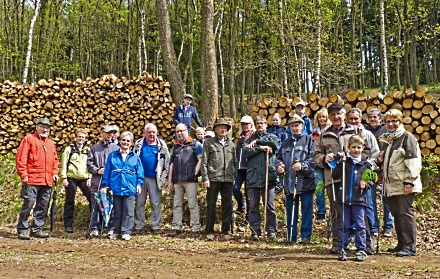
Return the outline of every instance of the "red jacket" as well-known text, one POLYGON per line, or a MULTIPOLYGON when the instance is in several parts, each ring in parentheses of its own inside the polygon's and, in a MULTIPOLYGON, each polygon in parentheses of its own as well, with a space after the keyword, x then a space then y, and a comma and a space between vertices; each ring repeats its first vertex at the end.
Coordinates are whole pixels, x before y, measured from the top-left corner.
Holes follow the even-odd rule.
POLYGON ((58 174, 58 157, 54 143, 51 139, 47 138, 43 140, 39 136, 37 132, 30 134, 24 137, 19 146, 16 157, 16 169, 21 179, 28 177, 27 185, 45 185, 52 186, 53 182, 53 175, 58 174))

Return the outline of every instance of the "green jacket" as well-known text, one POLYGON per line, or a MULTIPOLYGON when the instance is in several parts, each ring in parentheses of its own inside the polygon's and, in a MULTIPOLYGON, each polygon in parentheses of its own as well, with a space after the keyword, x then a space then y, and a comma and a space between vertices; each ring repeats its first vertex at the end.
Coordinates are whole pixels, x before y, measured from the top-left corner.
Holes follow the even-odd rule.
POLYGON ((228 137, 224 145, 219 142, 219 139, 216 135, 215 137, 205 140, 203 146, 201 167, 202 181, 223 182, 234 182, 237 171, 237 160, 236 156, 235 147, 232 141, 228 137))
POLYGON ((243 155, 247 160, 246 188, 264 188, 266 180, 266 152, 260 150, 260 146, 268 146, 272 148, 272 153, 269 154, 268 176, 268 180, 269 184, 274 184, 277 179, 277 173, 275 163, 276 156, 276 152, 278 145, 278 139, 275 135, 269 134, 266 132, 256 132, 245 141, 243 149, 243 155), (257 141, 255 146, 251 148, 247 147, 253 140, 257 141))
POLYGON ((60 172, 60 176, 61 180, 68 177, 81 180, 91 178, 91 174, 87 171, 87 158, 90 148, 84 145, 81 151, 77 148, 76 143, 73 143, 66 147, 62 155, 60 172))

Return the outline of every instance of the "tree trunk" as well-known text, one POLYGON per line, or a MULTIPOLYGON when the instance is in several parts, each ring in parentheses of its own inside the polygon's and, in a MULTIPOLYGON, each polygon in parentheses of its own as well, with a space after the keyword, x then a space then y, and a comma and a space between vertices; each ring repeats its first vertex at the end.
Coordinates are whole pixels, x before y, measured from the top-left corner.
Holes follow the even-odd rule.
POLYGON ((414 91, 417 90, 419 83, 419 78, 417 74, 418 70, 417 65, 417 47, 418 25, 419 27, 418 19, 419 15, 418 14, 420 0, 415 0, 414 7, 414 18, 411 30, 411 43, 410 64, 411 74, 412 88, 414 91))
POLYGON ((41 4, 41 0, 36 0, 36 4, 34 14, 31 20, 29 30, 29 34, 27 51, 26 56, 24 69, 23 76, 23 84, 27 83, 27 79, 29 68, 30 60, 32 52, 33 36, 34 28, 36 20, 37 20, 41 4))
POLYGON ((237 10, 238 0, 230 0, 229 34, 228 55, 227 78, 227 89, 229 97, 229 104, 230 116, 235 119, 236 117, 236 113, 235 90, 235 49, 236 39, 237 17, 237 10))
POLYGON ((218 84, 217 67, 215 47, 215 38, 213 29, 214 13, 214 0, 201 0, 201 49, 202 67, 201 71, 202 75, 201 78, 201 89, 203 98, 202 103, 202 117, 203 121, 207 127, 212 127, 216 119, 218 111, 218 84))
POLYGON ((321 0, 317 0, 318 25, 317 30, 317 56, 315 72, 315 77, 314 81, 313 90, 312 91, 317 93, 320 95, 321 91, 320 90, 320 83, 321 63, 321 56, 322 52, 321 39, 322 25, 321 4, 321 0))
POLYGON ((281 59, 282 59, 281 63, 282 79, 281 94, 282 96, 286 96, 288 92, 288 85, 287 72, 286 65, 285 44, 284 24, 283 11, 283 4, 282 0, 278 0, 279 23, 279 27, 281 46, 281 50, 283 54, 281 59))
POLYGON ((383 67, 382 71, 383 75, 383 85, 382 90, 383 94, 386 94, 388 89, 389 84, 388 77, 388 70, 387 53, 385 35, 386 37, 385 30, 385 26, 384 5, 384 0, 380 0, 380 26, 381 30, 380 34, 381 40, 380 39, 381 45, 382 56, 383 62, 383 67))
POLYGON ((404 32, 404 67, 405 89, 410 88, 411 86, 411 81, 409 65, 409 56, 410 48, 409 43, 410 39, 408 21, 408 0, 404 0, 404 8, 403 6, 404 20, 403 24, 404 32))
POLYGON ((171 31, 170 20, 168 11, 167 0, 156 0, 156 5, 160 42, 161 47, 163 54, 163 61, 165 70, 167 74, 167 79, 171 85, 171 91, 172 97, 175 102, 179 102, 183 97, 185 93, 185 86, 183 82, 175 51, 173 44, 171 31))

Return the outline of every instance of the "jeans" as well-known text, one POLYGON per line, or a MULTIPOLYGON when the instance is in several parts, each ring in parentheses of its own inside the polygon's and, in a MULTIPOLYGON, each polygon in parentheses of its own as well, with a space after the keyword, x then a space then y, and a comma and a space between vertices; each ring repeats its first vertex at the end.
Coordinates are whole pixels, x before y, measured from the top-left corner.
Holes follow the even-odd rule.
POLYGON ((216 218, 216 204, 219 191, 221 194, 222 221, 221 234, 227 235, 229 231, 231 225, 232 209, 232 194, 233 182, 210 182, 210 188, 207 189, 207 198, 206 227, 205 231, 206 235, 214 233, 214 226, 216 218))
POLYGON ((134 221, 134 210, 135 196, 113 196, 114 204, 114 234, 131 234, 134 221))
POLYGON ((286 195, 286 214, 287 240, 294 242, 296 242, 298 237, 297 226, 298 222, 299 210, 299 202, 301 199, 301 236, 304 240, 305 238, 310 239, 312 234, 313 212, 313 191, 312 191, 301 194, 299 194, 294 197, 291 195, 286 195), (292 219, 292 209, 294 209, 294 215, 292 219))
POLYGON ((135 214, 134 218, 135 230, 143 230, 146 225, 145 207, 147 196, 148 195, 150 199, 151 211, 150 219, 152 230, 160 230, 161 226, 162 217, 161 204, 162 191, 158 189, 157 185, 156 178, 145 177, 144 182, 141 189, 141 193, 136 196, 135 214))
MULTIPOLYGON (((385 231, 392 231, 394 227, 394 218, 392 214, 391 213, 386 197, 382 197, 383 211, 383 224, 384 222, 383 229, 385 231)), ((372 198, 374 211, 375 222, 374 227, 375 227, 375 231, 378 232, 380 228, 380 222, 378 214, 378 210, 382 210, 377 206, 376 198, 377 192, 376 193, 376 188, 377 187, 373 188, 371 194, 372 194, 372 198)))
POLYGON ((52 189, 50 186, 49 186, 23 185, 21 191, 21 198, 23 198, 23 201, 18 221, 17 228, 18 233, 23 232, 28 232, 29 226, 28 220, 30 215, 31 210, 33 209, 33 221, 31 227, 31 231, 34 233, 41 231, 44 225, 46 218, 48 210, 52 189))
MULTIPOLYGON (((247 170, 245 169, 239 169, 236 176, 233 188, 233 195, 237 202, 238 206, 239 209, 243 209, 245 205, 242 192, 241 191, 241 187, 244 181, 245 183, 246 181, 246 174, 247 170)), ((249 207, 246 198, 246 211, 248 212, 249 207)), ((246 196, 246 191, 245 194, 246 196)))
POLYGON ((342 247, 347 253, 349 251, 348 246, 348 242, 349 230, 352 220, 354 220, 356 230, 355 231, 355 245, 358 250, 366 251, 366 235, 365 212, 365 207, 356 205, 344 205, 340 204, 339 207, 341 214, 339 230, 339 237, 341 241, 339 247, 342 251, 342 247))
POLYGON ((183 207, 183 203, 184 193, 186 192, 187 197, 188 201, 188 205, 190 212, 190 224, 193 232, 199 232, 201 227, 200 220, 200 214, 198 202, 197 197, 197 182, 181 182, 172 184, 174 188, 173 205, 173 219, 172 230, 182 230, 183 225, 182 223, 183 207))
MULTIPOLYGON (((324 215, 325 217, 326 212, 325 193, 325 188, 323 183, 322 187, 322 191, 316 192, 316 197, 317 215, 324 215)), ((317 186, 318 184, 321 180, 324 184, 324 169, 317 167, 315 167, 315 182, 317 186)))
POLYGON ((87 179, 82 179, 82 180, 71 178, 67 178, 68 183, 68 187, 65 188, 66 195, 65 199, 64 210, 64 217, 63 215, 64 223, 65 228, 69 227, 73 227, 74 212, 75 198, 78 186, 86 198, 89 204, 89 209, 91 209, 91 191, 90 187, 86 187, 87 179))
MULTIPOLYGON (((266 206, 265 195, 266 188, 265 187, 261 188, 247 188, 246 191, 249 207, 249 221, 252 231, 252 233, 261 236, 261 224, 260 207, 259 209, 260 201, 260 197, 263 201, 263 205, 266 206)), ((267 205, 266 220, 264 220, 266 224, 266 233, 277 233, 277 219, 275 209, 274 199, 274 195, 275 189, 274 184, 268 186, 267 205)))

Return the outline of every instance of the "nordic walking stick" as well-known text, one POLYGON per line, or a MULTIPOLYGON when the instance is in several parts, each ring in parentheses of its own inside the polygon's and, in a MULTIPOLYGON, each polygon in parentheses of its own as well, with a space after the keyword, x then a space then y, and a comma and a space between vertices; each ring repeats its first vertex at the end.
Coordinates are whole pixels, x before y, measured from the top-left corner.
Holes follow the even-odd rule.
MULTIPOLYGON (((294 214, 295 212, 296 195, 296 191, 298 180, 298 174, 299 173, 295 172, 295 182, 293 190, 293 200, 291 216, 290 231, 290 237, 289 241, 292 242, 293 238, 292 236, 293 234, 294 214)), ((299 161, 299 160, 295 160, 295 164, 300 162, 299 161)))
POLYGON ((267 237, 266 227, 267 219, 267 206, 268 188, 268 174, 269 156, 269 152, 267 149, 266 154, 266 160, 265 179, 265 193, 264 212, 264 228, 263 228, 265 236, 267 237))
POLYGON ((345 227, 345 179, 345 173, 346 158, 345 147, 343 148, 342 167, 342 176, 341 180, 342 184, 342 236, 340 240, 341 242, 341 252, 340 250, 341 255, 341 259, 345 261, 346 259, 346 253, 344 247, 345 227))
POLYGON ((376 246, 376 254, 380 253, 379 252, 380 240, 380 220, 382 219, 382 215, 383 197, 383 184, 382 187, 380 189, 380 193, 379 216, 378 236, 376 246))

